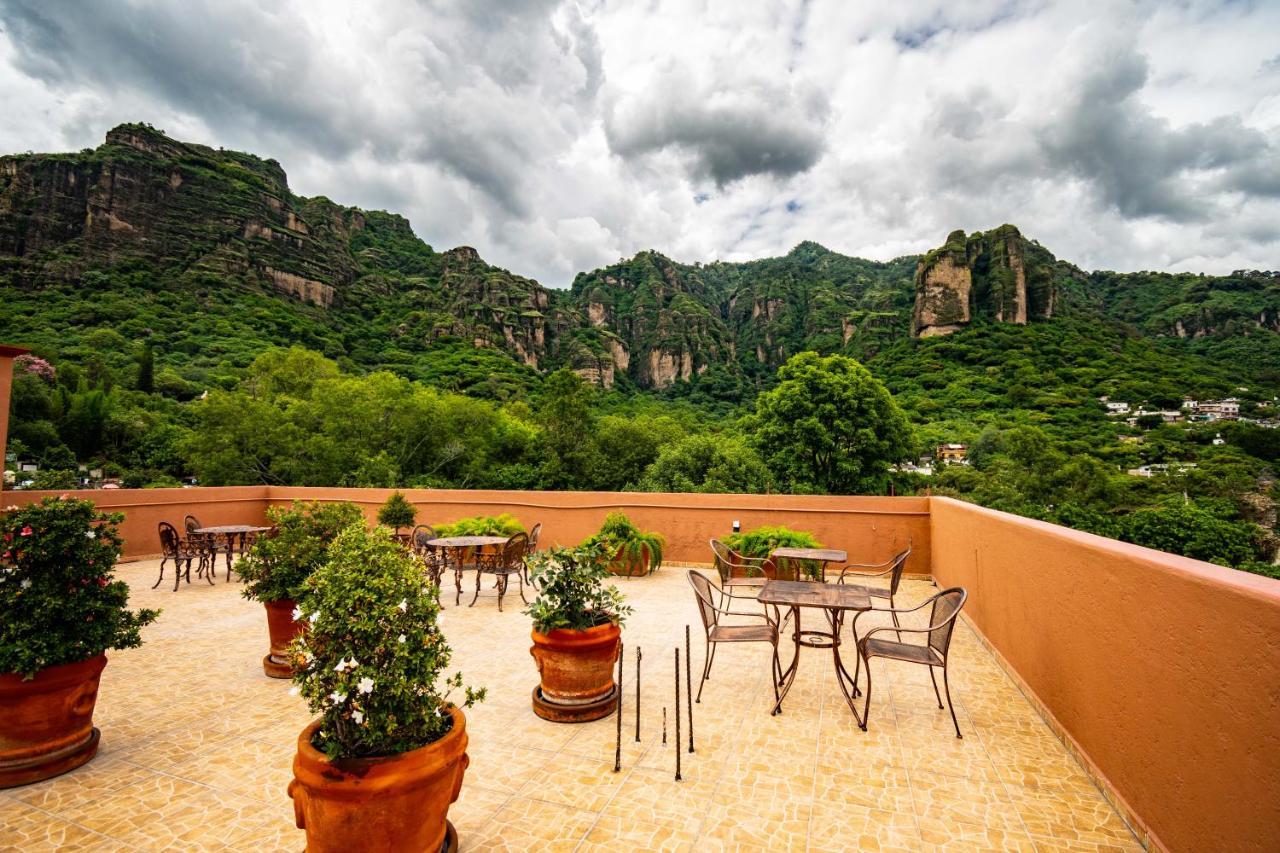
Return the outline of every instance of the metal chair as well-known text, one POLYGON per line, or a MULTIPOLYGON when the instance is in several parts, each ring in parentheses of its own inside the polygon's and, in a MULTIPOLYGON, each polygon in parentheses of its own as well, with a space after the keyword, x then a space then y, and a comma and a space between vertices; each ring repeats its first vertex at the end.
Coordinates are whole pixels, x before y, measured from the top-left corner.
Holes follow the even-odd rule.
POLYGON ((957 738, 962 738, 949 690, 947 670, 949 646, 953 635, 955 622, 967 598, 967 591, 960 587, 954 587, 941 591, 916 607, 894 610, 895 613, 911 613, 930 606, 929 626, 920 628, 908 628, 898 625, 873 628, 859 639, 857 631, 858 619, 870 611, 858 612, 851 625, 858 654, 854 677, 855 687, 861 667, 865 661, 867 669, 866 695, 861 725, 863 731, 867 730, 871 689, 871 676, 870 657, 880 657, 928 666, 931 679, 940 708, 949 707, 957 738), (921 644, 878 638, 874 635, 883 632, 928 634, 926 642, 921 644), (944 707, 936 682, 934 668, 942 668, 947 703, 944 707))
POLYGON ((767 612, 750 614, 730 610, 722 604, 733 597, 702 573, 688 569, 687 578, 694 590, 705 635, 704 667, 695 703, 699 703, 703 686, 709 677, 718 643, 768 642, 772 647, 772 681, 776 702, 778 698, 778 689, 782 674, 778 653, 779 633, 777 622, 767 612), (720 617, 725 615, 747 616, 764 620, 765 624, 721 624, 720 617))
MULTIPOLYGON (((529 542, 528 553, 532 554, 537 551, 539 536, 543 525, 539 522, 534 525, 529 534, 529 542)), ((523 571, 523 579, 525 583, 529 582, 527 564, 523 571)))
MULTIPOLYGON (((178 589, 180 582, 184 575, 189 584, 192 560, 200 559, 199 577, 204 572, 206 553, 202 548, 194 548, 188 543, 183 541, 174 526, 166 522, 159 522, 158 531, 162 553, 162 558, 159 569, 159 576, 152 589, 158 587, 162 580, 166 561, 173 560, 175 573, 174 592, 178 589), (185 561, 185 571, 183 566, 185 561)), ((212 585, 213 581, 211 574, 205 578, 212 585)))
POLYGON ((889 612, 895 625, 898 625, 895 598, 900 585, 906 562, 912 552, 912 546, 909 541, 906 549, 881 564, 847 564, 840 568, 836 583, 854 588, 866 595, 872 600, 873 608, 889 612), (864 578, 885 577, 889 578, 888 586, 884 587, 855 583, 846 583, 846 577, 864 578), (874 603, 876 599, 889 601, 889 608, 875 608, 874 603))
MULTIPOLYGON (((197 518, 189 514, 184 517, 184 526, 187 536, 187 542, 192 549, 204 552, 201 557, 200 564, 197 570, 197 576, 202 576, 207 568, 212 577, 216 577, 217 556, 221 553, 226 553, 231 549, 229 545, 219 540, 218 536, 211 534, 202 534, 194 532, 204 526, 197 518)), ((228 568, 228 580, 231 572, 228 568)))
POLYGON ((427 543, 431 540, 437 538, 437 532, 429 525, 422 524, 416 526, 413 530, 410 537, 410 545, 413 551, 423 563, 432 582, 439 586, 444 567, 444 556, 435 548, 427 543))
POLYGON ((529 551, 529 536, 524 533, 517 533, 510 537, 493 559, 477 563, 475 593, 469 606, 474 606, 479 595, 482 577, 487 574, 496 576, 498 596, 498 609, 502 613, 502 601, 508 586, 510 576, 514 575, 518 580, 520 597, 527 604, 523 589, 524 558, 529 551))
POLYGON ((714 556, 714 565, 720 577, 721 584, 724 588, 733 589, 738 588, 759 590, 769 578, 765 577, 763 566, 767 558, 743 556, 717 539, 711 539, 710 543, 714 556), (744 573, 740 575, 734 575, 735 570, 744 573))

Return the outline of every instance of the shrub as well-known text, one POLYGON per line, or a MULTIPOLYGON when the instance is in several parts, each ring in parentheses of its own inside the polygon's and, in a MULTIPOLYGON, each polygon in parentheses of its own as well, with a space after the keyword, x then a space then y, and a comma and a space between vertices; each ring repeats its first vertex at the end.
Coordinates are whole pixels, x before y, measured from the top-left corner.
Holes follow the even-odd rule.
POLYGON ((584 630, 611 622, 621 626, 631 611, 620 591, 606 581, 611 577, 606 570, 606 553, 600 544, 573 548, 554 548, 529 555, 526 559, 531 583, 537 591, 536 597, 524 612, 533 619, 534 629, 543 634, 557 629, 584 630))
MULTIPOLYGON (((296 618, 307 618, 311 627, 290 646, 299 668, 294 677, 297 689, 322 721, 313 745, 332 759, 396 755, 424 746, 444 736, 451 726, 449 694, 463 687, 461 672, 444 677, 452 652, 438 628, 438 588, 423 582, 421 564, 390 537, 385 527, 367 531, 361 524, 345 528, 329 548, 326 561, 308 579, 296 618)), ((484 699, 484 691, 465 687, 464 708, 484 699)))
POLYGON ((413 526, 418 511, 405 497, 401 492, 397 491, 391 495, 378 511, 377 518, 380 524, 393 528, 398 535, 400 528, 413 526))
POLYGON ((642 565, 651 572, 661 566, 665 541, 664 537, 657 533, 640 531, 623 512, 613 512, 607 516, 598 533, 586 540, 584 546, 598 545, 602 547, 606 564, 615 559, 634 565, 642 565))
POLYGON ((22 508, 11 507, 0 515, 0 673, 19 673, 27 680, 46 667, 78 662, 114 649, 132 648, 141 645, 140 629, 156 619, 160 611, 151 609, 128 610, 129 585, 112 577, 123 544, 117 529, 124 516, 99 512, 90 500, 48 498, 22 508))
POLYGON ((297 600, 303 593, 306 580, 326 559, 329 546, 343 529, 353 525, 363 526, 364 516, 359 508, 351 503, 294 502, 290 507, 273 507, 267 510, 268 521, 274 528, 274 534, 261 537, 236 566, 236 571, 245 582, 242 594, 248 599, 262 601, 297 600))
POLYGON ((768 557, 773 550, 781 547, 804 548, 817 548, 822 546, 811 533, 792 530, 783 526, 762 526, 750 531, 746 531, 730 535, 724 541, 726 545, 746 557, 768 557))
POLYGON ((442 537, 463 536, 509 536, 525 531, 524 526, 512 516, 506 513, 496 516, 481 516, 465 518, 454 522, 436 526, 437 534, 442 537))

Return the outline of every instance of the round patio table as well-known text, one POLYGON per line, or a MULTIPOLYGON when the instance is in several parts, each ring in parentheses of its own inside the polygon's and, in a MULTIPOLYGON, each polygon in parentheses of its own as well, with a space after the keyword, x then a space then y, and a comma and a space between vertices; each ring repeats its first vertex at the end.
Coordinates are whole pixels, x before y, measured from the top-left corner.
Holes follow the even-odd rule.
POLYGON ((226 551, 227 581, 230 581, 233 554, 236 550, 238 536, 239 553, 244 553, 247 536, 252 533, 260 533, 268 531, 270 527, 247 525, 223 525, 197 528, 191 531, 194 534, 226 537, 226 551))
MULTIPOLYGON (((439 549, 446 554, 446 564, 452 565, 455 576, 455 606, 460 606, 462 572, 467 568, 462 556, 464 552, 475 552, 482 548, 506 544, 509 537, 497 536, 455 536, 434 538, 425 542, 426 546, 439 549), (448 557, 452 553, 455 559, 448 557)), ((473 560, 472 567, 477 564, 473 560)))

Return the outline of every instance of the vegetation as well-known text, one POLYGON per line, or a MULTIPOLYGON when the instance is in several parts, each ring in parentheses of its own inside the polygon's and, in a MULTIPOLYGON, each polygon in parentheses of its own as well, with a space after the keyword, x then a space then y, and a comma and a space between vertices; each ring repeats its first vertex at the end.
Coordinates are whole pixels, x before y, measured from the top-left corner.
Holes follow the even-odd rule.
POLYGON ((500 536, 509 537, 517 533, 526 532, 524 526, 512 516, 504 513, 497 516, 481 516, 464 518, 454 522, 435 526, 438 536, 443 537, 468 536, 500 536))
POLYGON ((464 687, 461 673, 445 676, 452 652, 438 626, 438 587, 423 584, 420 563, 390 538, 385 528, 367 531, 363 524, 353 524, 341 531, 329 549, 326 561, 307 581, 299 613, 309 621, 309 629, 296 639, 290 649, 299 667, 293 679, 311 709, 323 721, 313 745, 331 759, 362 758, 400 754, 432 743, 448 733, 452 720, 444 711, 450 704, 450 692, 464 688, 463 708, 483 699, 485 691, 464 687))
POLYGON ((820 544, 810 532, 792 530, 783 526, 762 526, 751 530, 732 534, 724 539, 724 543, 730 548, 745 557, 764 558, 777 548, 821 548, 820 544))
POLYGON ((79 662, 113 649, 133 648, 141 645, 141 629, 159 617, 158 609, 128 610, 129 584, 114 579, 113 571, 123 545, 117 529, 124 516, 99 512, 90 500, 48 498, 22 508, 11 507, 0 514, 0 673, 16 673, 28 680, 47 667, 79 662))
POLYGON ((261 536, 236 565, 236 572, 245 582, 242 592, 245 598, 261 601, 299 600, 305 590, 305 584, 310 575, 327 560, 329 547, 340 532, 350 526, 364 524, 364 515, 356 505, 348 503, 295 502, 290 507, 272 507, 267 510, 268 522, 273 529, 269 535, 261 536))
POLYGON ((534 630, 545 635, 554 630, 584 630, 609 623, 621 626, 631 611, 620 591, 608 582, 610 576, 606 568, 609 555, 601 543, 573 548, 555 548, 533 553, 525 558, 531 583, 537 591, 536 597, 524 612, 532 618, 534 630))
POLYGON ((393 528, 395 533, 398 537, 401 528, 413 526, 417 515, 417 510, 405 497, 401 492, 395 491, 379 509, 377 516, 379 524, 393 528))
POLYGON ((660 533, 640 531, 622 511, 608 514, 599 531, 584 542, 584 546, 600 546, 604 551, 606 564, 616 561, 630 567, 640 567, 651 573, 662 565, 665 538, 660 533))

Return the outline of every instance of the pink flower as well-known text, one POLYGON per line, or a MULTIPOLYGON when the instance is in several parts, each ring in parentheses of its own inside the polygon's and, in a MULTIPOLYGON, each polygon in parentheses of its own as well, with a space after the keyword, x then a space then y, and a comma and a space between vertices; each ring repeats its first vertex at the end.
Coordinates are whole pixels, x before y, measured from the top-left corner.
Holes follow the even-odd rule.
POLYGON ((29 525, 25 525, 20 532, 21 536, 25 537, 33 535, 33 529, 29 525))
POLYGON ((99 587, 104 587, 108 585, 108 581, 105 577, 101 577, 97 579, 97 583, 99 587))

